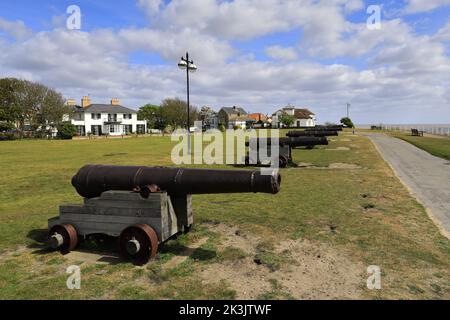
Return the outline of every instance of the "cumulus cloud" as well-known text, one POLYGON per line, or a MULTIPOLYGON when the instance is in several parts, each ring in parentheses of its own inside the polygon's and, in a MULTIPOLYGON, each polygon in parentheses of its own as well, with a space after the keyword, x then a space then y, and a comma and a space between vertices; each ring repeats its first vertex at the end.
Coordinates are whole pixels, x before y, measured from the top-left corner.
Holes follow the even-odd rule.
POLYGON ((59 90, 67 97, 78 98, 89 93, 95 101, 106 102, 112 97, 119 97, 126 106, 137 107, 148 102, 157 103, 167 97, 185 97, 185 76, 175 66, 180 56, 188 49, 200 69, 192 78, 192 102, 197 105, 209 105, 217 109, 227 105, 241 105, 249 111, 269 113, 288 103, 310 107, 318 116, 320 121, 336 121, 344 113, 346 102, 351 101, 356 122, 392 121, 397 117, 410 122, 426 117, 431 122, 450 115, 448 108, 450 101, 450 64, 444 41, 448 41, 450 25, 443 26, 435 35, 417 36, 409 24, 400 19, 382 21, 382 30, 368 30, 365 24, 348 22, 346 14, 362 8, 362 1, 325 1, 237 0, 229 2, 208 0, 175 0, 169 3, 156 0, 140 0, 138 4, 149 15, 149 26, 144 28, 125 28, 117 30, 70 31, 63 29, 34 33, 14 42, 0 41, 0 68, 4 74, 40 81, 59 90), (243 55, 233 45, 233 40, 244 41, 279 32, 297 30, 301 30, 302 36, 294 45, 270 44, 264 49, 265 54, 278 62, 257 60, 253 52, 243 55), (153 52, 172 64, 168 65, 146 65, 129 63, 129 55, 135 52, 153 52), (350 63, 319 64, 317 57, 340 57, 348 58, 363 57, 363 66, 355 67, 350 63), (435 117, 430 108, 439 112, 435 117))
POLYGON ((17 39, 22 39, 27 37, 31 35, 32 33, 31 29, 27 28, 24 22, 20 20, 15 21, 11 21, 4 19, 0 17, 0 31, 4 31, 7 34, 17 39))
POLYGON ((298 58, 297 53, 295 49, 291 47, 284 47, 277 45, 274 46, 266 47, 265 51, 268 56, 276 60, 283 60, 287 61, 291 60, 295 60, 298 58))
POLYGON ((450 0, 406 0, 407 4, 406 8, 405 9, 405 13, 411 14, 430 11, 442 6, 446 6, 450 5, 450 0))

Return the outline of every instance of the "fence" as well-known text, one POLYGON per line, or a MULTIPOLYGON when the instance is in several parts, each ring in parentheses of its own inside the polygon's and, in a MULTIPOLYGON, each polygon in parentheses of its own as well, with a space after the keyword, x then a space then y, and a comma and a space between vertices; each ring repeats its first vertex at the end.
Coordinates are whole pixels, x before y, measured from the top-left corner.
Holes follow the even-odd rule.
POLYGON ((423 125, 417 124, 419 125, 377 125, 377 127, 381 127, 384 130, 392 131, 396 131, 411 132, 411 129, 416 129, 425 133, 433 135, 446 136, 450 136, 450 125, 423 125))

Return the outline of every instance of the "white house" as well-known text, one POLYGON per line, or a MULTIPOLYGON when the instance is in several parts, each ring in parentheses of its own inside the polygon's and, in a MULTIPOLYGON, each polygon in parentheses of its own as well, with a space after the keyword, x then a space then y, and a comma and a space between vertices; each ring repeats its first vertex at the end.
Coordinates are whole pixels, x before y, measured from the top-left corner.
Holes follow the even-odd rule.
POLYGON ((91 135, 107 135, 116 136, 135 133, 141 134, 145 134, 147 130, 147 122, 138 120, 137 117, 137 112, 138 111, 121 106, 118 99, 112 99, 110 104, 91 104, 90 98, 85 96, 81 102, 81 106, 71 106, 75 109, 70 121, 77 129, 77 134, 80 136, 91 135))
POLYGON ((316 127, 316 118, 314 113, 307 109, 300 109, 293 106, 288 106, 275 112, 272 116, 272 128, 282 128, 283 126, 280 121, 280 117, 284 114, 287 114, 294 117, 295 121, 292 127, 316 127))

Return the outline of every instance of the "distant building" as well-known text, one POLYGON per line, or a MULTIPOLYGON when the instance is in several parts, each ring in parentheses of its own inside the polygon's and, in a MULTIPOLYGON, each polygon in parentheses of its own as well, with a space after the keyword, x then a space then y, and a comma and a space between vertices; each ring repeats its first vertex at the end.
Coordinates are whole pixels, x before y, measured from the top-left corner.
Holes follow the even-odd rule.
POLYGON ((81 106, 74 106, 72 98, 68 100, 74 111, 70 119, 71 123, 77 128, 77 135, 81 136, 85 136, 90 134, 95 135, 107 135, 116 136, 135 133, 141 134, 145 134, 147 129, 147 122, 138 120, 137 117, 137 111, 120 105, 119 99, 115 98, 112 99, 110 104, 92 104, 90 98, 86 96, 81 99, 81 106))
POLYGON ((294 117, 294 123, 291 127, 312 127, 316 126, 316 118, 314 113, 307 109, 296 108, 293 106, 288 106, 275 112, 272 116, 272 126, 275 128, 282 128, 283 126, 280 121, 280 117, 284 114, 290 115, 294 117))
POLYGON ((254 113, 249 115, 249 118, 255 120, 254 127, 257 128, 261 128, 266 127, 270 125, 269 117, 268 116, 261 113, 254 113))
POLYGON ((243 129, 245 129, 253 126, 256 121, 249 117, 248 113, 241 107, 234 106, 232 107, 223 107, 218 113, 218 123, 225 126, 225 128, 229 129, 233 129, 235 126, 239 126, 243 129))

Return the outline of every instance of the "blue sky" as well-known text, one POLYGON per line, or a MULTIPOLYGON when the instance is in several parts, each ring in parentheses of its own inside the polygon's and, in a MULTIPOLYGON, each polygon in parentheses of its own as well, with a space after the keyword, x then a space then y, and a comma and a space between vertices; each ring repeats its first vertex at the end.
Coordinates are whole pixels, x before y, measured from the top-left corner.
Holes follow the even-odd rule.
POLYGON ((450 49, 450 0, 367 1, 357 0, 312 1, 243 0, 227 1, 201 0, 180 0, 166 1, 152 0, 106 1, 19 0, 0 2, 0 68, 5 76, 15 76, 42 82, 60 91, 65 97, 80 99, 82 95, 91 94, 93 99, 105 102, 117 95, 124 105, 136 108, 147 102, 158 103, 166 97, 178 96, 184 98, 184 79, 176 68, 177 59, 188 49, 199 66, 199 72, 193 76, 193 103, 199 106, 209 105, 217 109, 222 106, 239 105, 251 112, 271 113, 289 103, 302 107, 308 107, 317 114, 319 121, 337 121, 344 112, 346 101, 352 102, 352 115, 358 123, 450 122, 450 49), (66 30, 67 7, 71 5, 78 5, 82 13, 81 30, 66 30), (381 30, 368 31, 366 7, 377 4, 381 9, 381 30))

